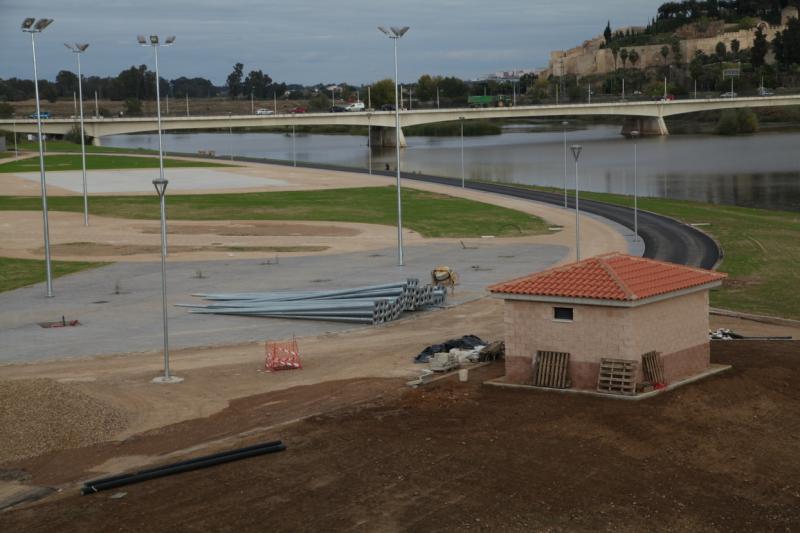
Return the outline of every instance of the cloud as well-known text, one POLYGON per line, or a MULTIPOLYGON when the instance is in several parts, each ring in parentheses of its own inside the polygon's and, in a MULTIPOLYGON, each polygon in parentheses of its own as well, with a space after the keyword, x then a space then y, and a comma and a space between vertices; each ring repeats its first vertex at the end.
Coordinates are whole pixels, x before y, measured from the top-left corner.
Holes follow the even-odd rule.
POLYGON ((661 0, 608 0, 601 3, 591 1, 517 0, 408 0, 401 2, 355 0, 284 2, 245 0, 101 0, 66 0, 56 3, 51 0, 0 0, 0 78, 17 77, 31 78, 30 39, 19 31, 19 24, 25 16, 51 17, 56 22, 39 37, 37 44, 41 77, 53 79, 60 69, 74 70, 74 58, 61 46, 63 42, 86 41, 92 44, 83 61, 86 75, 114 75, 133 64, 152 64, 152 51, 136 46, 136 34, 177 35, 176 45, 160 54, 160 66, 163 77, 204 76, 221 85, 235 62, 244 62, 246 70, 261 68, 276 80, 311 84, 325 80, 368 82, 393 74, 392 43, 376 30, 377 25, 411 25, 409 33, 399 42, 401 80, 411 80, 426 72, 470 78, 490 72, 512 68, 530 68, 546 65, 550 50, 572 47, 601 32, 608 19, 615 25, 643 24, 652 17, 661 0))

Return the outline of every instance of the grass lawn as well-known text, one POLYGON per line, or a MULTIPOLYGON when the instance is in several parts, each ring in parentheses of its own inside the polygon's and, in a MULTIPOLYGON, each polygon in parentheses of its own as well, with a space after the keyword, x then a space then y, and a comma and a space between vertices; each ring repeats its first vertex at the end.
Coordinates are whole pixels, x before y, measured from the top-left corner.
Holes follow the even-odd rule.
MULTIPOLYGON (((87 155, 86 160, 87 170, 114 169, 141 169, 158 168, 158 159, 149 157, 135 157, 124 155, 87 155)), ((81 170, 82 166, 80 154, 45 155, 46 171, 73 170, 81 170)), ((39 171, 39 157, 33 157, 5 163, 0 165, 0 173, 25 172, 39 171)), ((225 166, 215 163, 201 160, 193 161, 166 159, 164 161, 165 167, 218 167, 225 166)))
MULTIPOLYGON (((369 187, 347 189, 204 195, 176 195, 167 197, 168 217, 173 220, 296 220, 352 222, 391 225, 396 224, 396 195, 394 187, 369 187)), ((405 226, 427 237, 472 237, 484 235, 512 236, 548 233, 547 224, 539 218, 514 210, 459 198, 410 189, 403 189, 403 213, 405 226)), ((107 196, 91 198, 90 211, 96 215, 141 219, 159 219, 158 197, 153 196, 107 196)), ((0 210, 40 210, 39 197, 0 197, 0 210)), ((82 197, 51 197, 48 202, 51 210, 78 212, 82 211, 82 197)))
MULTIPOLYGON (((117 153, 147 155, 157 155, 159 151, 139 148, 124 148, 100 146, 95 146, 87 142, 85 146, 87 153, 117 153)), ((61 140, 46 140, 46 152, 73 152, 80 153, 81 149, 80 144, 70 142, 61 140)), ((30 141, 18 141, 18 149, 36 152, 38 153, 38 142, 30 141)), ((13 149, 13 142, 11 146, 13 149)))
MULTIPOLYGON (((36 260, 9 258, 0 257, 0 292, 7 291, 45 281, 46 277, 44 260, 36 260)), ((53 278, 59 277, 84 270, 101 266, 108 263, 96 262, 80 262, 52 261, 53 278)))
MULTIPOLYGON (((752 313, 800 319, 800 299, 797 288, 800 283, 800 213, 751 208, 678 200, 640 197, 638 204, 640 209, 672 217, 686 223, 707 223, 711 225, 697 227, 713 236, 722 246, 724 257, 719 270, 730 274, 722 288, 711 292, 711 306, 752 313)), ((633 207, 633 197, 603 193, 581 192, 581 197, 620 205, 633 207)))

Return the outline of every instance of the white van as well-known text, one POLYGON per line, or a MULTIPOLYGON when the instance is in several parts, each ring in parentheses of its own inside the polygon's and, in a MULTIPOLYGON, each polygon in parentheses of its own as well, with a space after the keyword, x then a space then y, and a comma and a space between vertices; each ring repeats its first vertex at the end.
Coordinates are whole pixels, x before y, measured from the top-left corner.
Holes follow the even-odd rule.
POLYGON ((365 104, 362 102, 355 102, 346 106, 345 110, 349 112, 365 111, 365 104))

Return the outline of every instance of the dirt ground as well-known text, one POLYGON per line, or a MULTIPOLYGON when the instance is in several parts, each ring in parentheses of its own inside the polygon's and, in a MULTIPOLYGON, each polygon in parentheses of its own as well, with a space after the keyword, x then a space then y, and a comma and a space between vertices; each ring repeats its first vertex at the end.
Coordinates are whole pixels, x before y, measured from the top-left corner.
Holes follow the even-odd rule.
POLYGON ((800 525, 800 440, 800 388, 800 342, 746 342, 715 342, 712 362, 734 365, 727 373, 642 402, 498 389, 479 384, 503 371, 499 364, 473 372, 469 384, 448 380, 410 391, 394 380, 351 380, 258 395, 234 401, 217 415, 164 428, 123 441, 56 453, 27 462, 3 464, 3 468, 44 484, 79 475, 87 457, 161 453, 216 438, 217 446, 243 445, 278 438, 287 443, 288 451, 130 486, 90 496, 79 496, 75 485, 63 485, 63 492, 39 503, 0 514, 0 528, 9 531, 74 531, 97 530, 143 531, 441 531, 464 530, 491 531, 793 531, 800 525), (272 405, 289 415, 319 413, 290 424, 280 424, 272 405))

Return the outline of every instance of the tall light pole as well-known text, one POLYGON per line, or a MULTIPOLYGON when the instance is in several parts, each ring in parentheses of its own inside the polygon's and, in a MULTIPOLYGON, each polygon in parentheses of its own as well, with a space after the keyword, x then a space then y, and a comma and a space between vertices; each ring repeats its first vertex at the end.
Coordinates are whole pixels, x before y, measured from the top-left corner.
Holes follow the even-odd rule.
POLYGON ((99 118, 99 112, 98 95, 97 91, 94 91, 95 105, 95 117, 96 119, 99 118))
POLYGON ((397 210, 398 254, 398 266, 404 266, 403 253, 402 224, 401 174, 400 169, 400 141, 401 137, 400 122, 399 94, 398 87, 398 41, 409 29, 408 25, 403 27, 392 27, 389 29, 382 27, 377 28, 395 42, 394 43, 395 75, 394 79, 395 93, 395 121, 396 127, 395 131, 396 137, 395 141, 396 155, 396 178, 397 200, 397 210))
POLYGON ((562 121, 563 132, 564 164, 564 177, 563 181, 564 191, 564 204, 565 210, 568 206, 567 187, 567 158, 568 160, 567 151, 567 127, 569 123, 566 121, 562 121))
POLYGON ((368 124, 368 144, 367 142, 368 150, 368 174, 372 176, 372 156, 371 133, 371 112, 367 112, 368 124))
POLYGON ((162 176, 152 182, 159 197, 160 209, 161 257, 162 300, 163 342, 164 370, 164 374, 153 379, 153 383, 181 383, 183 379, 170 374, 169 357, 169 346, 167 304, 166 273, 166 226, 165 193, 169 181, 162 176))
POLYGON ((38 74, 37 70, 35 36, 52 23, 53 19, 42 18, 37 21, 35 18, 26 18, 21 25, 22 31, 31 34, 35 93, 36 112, 40 168, 41 193, 43 217, 43 226, 45 250, 46 276, 46 297, 53 297, 52 273, 50 249, 48 213, 43 138, 38 83, 38 74))
POLYGON ((295 125, 296 124, 292 123, 292 151, 293 163, 293 167, 297 167, 296 148, 296 139, 295 141, 296 134, 296 130, 295 125))
POLYGON ((576 261, 580 261, 580 225, 579 202, 579 168, 578 163, 582 148, 582 145, 572 145, 571 149, 575 162, 575 202, 576 224, 576 261))
POLYGON ((437 93, 436 95, 437 99, 436 101, 437 105, 437 109, 440 109, 440 90, 438 86, 437 87, 437 93))
POLYGON ((254 103, 254 94, 252 89, 251 91, 251 115, 255 114, 254 103))
MULTIPOLYGON (((167 37, 164 43, 159 43, 159 37, 156 35, 150 35, 148 40, 142 34, 136 37, 138 42, 141 46, 148 46, 152 47, 154 51, 156 74, 155 78, 157 105, 157 126, 159 146, 159 179, 165 181, 164 172, 163 138, 161 122, 160 93, 160 80, 158 56, 158 49, 162 46, 171 46, 175 40, 175 36, 171 36, 167 37)), ((166 232, 162 244, 162 253, 167 256, 166 232)))
POLYGON ((461 143, 460 150, 461 176, 462 188, 465 188, 465 175, 464 152, 464 123, 465 117, 460 115, 459 119, 460 123, 460 139, 461 143))
POLYGON ((637 141, 640 134, 639 130, 633 130, 630 134, 634 141, 634 242, 638 242, 639 238, 638 233, 638 143, 637 141))
POLYGON ((15 117, 12 123, 12 124, 14 143, 14 147, 15 159, 19 157, 18 152, 17 135, 16 130, 16 126, 15 117))
POLYGON ((84 225, 89 226, 88 211, 88 191, 87 186, 86 163, 85 143, 82 86, 81 53, 82 55, 90 45, 86 43, 82 43, 69 44, 65 43, 64 46, 75 54, 77 60, 79 91, 79 107, 82 169, 83 198, 84 208, 84 225))

